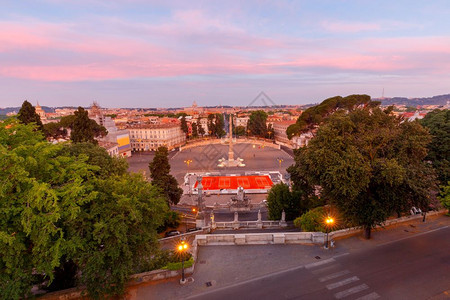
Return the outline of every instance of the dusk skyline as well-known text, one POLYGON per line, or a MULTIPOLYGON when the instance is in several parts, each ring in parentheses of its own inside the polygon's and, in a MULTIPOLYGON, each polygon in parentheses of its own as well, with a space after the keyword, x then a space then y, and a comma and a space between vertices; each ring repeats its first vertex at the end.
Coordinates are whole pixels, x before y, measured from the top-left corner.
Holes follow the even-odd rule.
POLYGON ((86 106, 96 100, 102 107, 177 107, 190 106, 194 100, 201 106, 224 105, 247 105, 263 90, 276 104, 302 104, 315 103, 336 95, 365 94, 375 97, 387 96, 426 97, 449 93, 450 71, 450 6, 447 1, 312 1, 189 1, 90 1, 48 0, 44 1, 5 1, 0 12, 0 87, 0 107, 19 106, 25 100, 47 106, 86 106))

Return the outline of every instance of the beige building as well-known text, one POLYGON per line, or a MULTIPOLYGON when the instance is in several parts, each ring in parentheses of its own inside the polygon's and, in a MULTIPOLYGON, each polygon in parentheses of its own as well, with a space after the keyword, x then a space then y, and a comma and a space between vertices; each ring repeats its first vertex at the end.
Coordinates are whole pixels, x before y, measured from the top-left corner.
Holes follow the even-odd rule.
POLYGON ((155 151, 158 147, 163 146, 167 147, 170 150, 176 147, 178 147, 184 144, 186 140, 186 137, 179 124, 174 123, 172 124, 154 124, 136 125, 129 128, 130 137, 131 141, 131 148, 135 151, 155 151))
POLYGON ((247 125, 249 118, 250 117, 246 116, 244 117, 235 117, 234 120, 234 124, 236 127, 241 126, 245 127, 246 129, 247 125))
POLYGON ((296 123, 296 121, 294 120, 287 120, 285 121, 273 122, 274 138, 276 143, 282 145, 292 148, 293 148, 293 144, 291 140, 288 139, 286 132, 287 128, 291 125, 296 123))
POLYGON ((35 108, 35 111, 40 117, 41 122, 44 124, 48 123, 47 120, 46 114, 45 112, 39 104, 38 102, 35 108))
POLYGON ((98 145, 106 150, 110 156, 114 157, 118 157, 120 155, 119 152, 118 143, 108 142, 103 141, 99 141, 98 145))

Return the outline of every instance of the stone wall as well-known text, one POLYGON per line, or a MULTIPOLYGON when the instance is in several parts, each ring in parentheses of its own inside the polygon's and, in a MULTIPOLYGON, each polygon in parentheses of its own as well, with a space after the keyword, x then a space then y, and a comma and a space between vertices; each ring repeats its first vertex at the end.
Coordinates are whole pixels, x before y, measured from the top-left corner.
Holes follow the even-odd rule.
MULTIPOLYGON (((204 139, 206 140, 191 141, 185 145, 184 145, 180 147, 180 151, 200 146, 204 146, 212 144, 219 144, 228 145, 228 139, 204 139)), ((270 148, 280 149, 280 145, 265 140, 253 139, 233 139, 233 145, 237 144, 246 143, 254 144, 259 145, 266 147, 272 147, 270 148)))
POLYGON ((325 240, 325 234, 320 232, 316 233, 308 232, 281 232, 279 233, 258 233, 236 234, 224 234, 202 235, 197 235, 193 243, 199 246, 216 245, 249 245, 272 244, 322 244, 325 240))

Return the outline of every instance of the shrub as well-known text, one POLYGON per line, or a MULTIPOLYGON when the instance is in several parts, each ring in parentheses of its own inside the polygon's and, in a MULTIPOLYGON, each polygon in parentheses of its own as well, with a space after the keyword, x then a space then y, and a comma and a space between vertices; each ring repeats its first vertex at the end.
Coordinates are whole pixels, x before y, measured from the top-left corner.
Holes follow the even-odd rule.
POLYGON ((301 228, 303 231, 310 232, 315 232, 319 231, 324 232, 326 231, 326 228, 324 224, 324 220, 326 215, 324 208, 325 207, 317 207, 317 208, 310 210, 301 216, 295 219, 294 222, 295 227, 301 228))

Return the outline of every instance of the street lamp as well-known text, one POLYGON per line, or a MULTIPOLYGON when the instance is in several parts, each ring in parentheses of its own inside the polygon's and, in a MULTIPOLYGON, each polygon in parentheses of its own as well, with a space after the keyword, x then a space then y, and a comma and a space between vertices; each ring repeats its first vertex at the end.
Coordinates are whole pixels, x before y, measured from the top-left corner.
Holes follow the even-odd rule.
POLYGON ((190 197, 192 193, 191 190, 191 182, 189 172, 189 166, 192 161, 191 159, 186 159, 188 160, 184 160, 184 164, 185 163, 187 164, 188 178, 189 194, 190 197))
POLYGON ((184 255, 187 250, 189 247, 187 243, 183 240, 182 240, 180 244, 177 247, 177 249, 180 254, 182 261, 182 278, 180 281, 181 284, 185 284, 186 283, 184 269, 184 255))
POLYGON ((280 158, 277 158, 278 163, 279 161, 279 167, 281 170, 281 164, 284 160, 284 159, 279 157, 280 158))
POLYGON ((332 217, 328 216, 325 221, 326 229, 326 238, 325 249, 326 249, 330 248, 328 246, 328 239, 329 229, 334 223, 334 219, 332 217))

